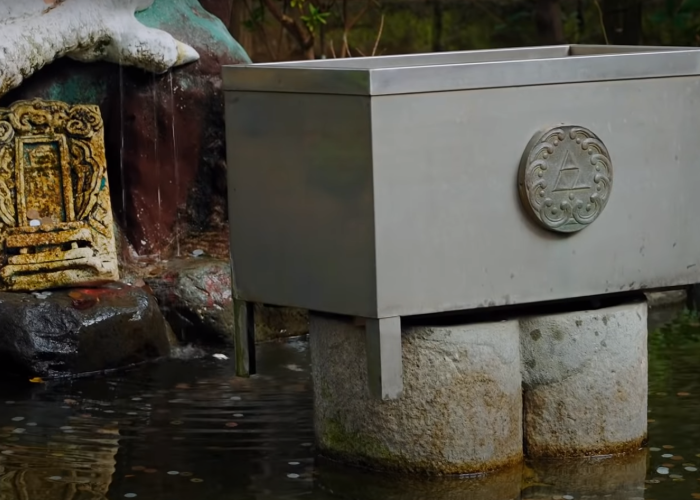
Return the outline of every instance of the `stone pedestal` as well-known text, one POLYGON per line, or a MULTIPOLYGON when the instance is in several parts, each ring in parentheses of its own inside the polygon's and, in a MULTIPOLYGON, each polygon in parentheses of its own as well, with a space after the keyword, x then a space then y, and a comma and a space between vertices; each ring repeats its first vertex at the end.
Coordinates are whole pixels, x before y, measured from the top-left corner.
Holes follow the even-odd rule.
POLYGON ((399 400, 382 401, 369 395, 367 379, 365 328, 339 318, 312 314, 310 320, 310 339, 315 398, 315 430, 321 454, 349 463, 387 469, 437 474, 483 472, 519 463, 522 458, 522 404, 518 321, 452 326, 403 328, 402 343, 404 390, 399 400))
POLYGON ((525 453, 530 457, 558 457, 599 455, 623 452, 639 448, 647 434, 647 305, 643 301, 605 309, 521 318, 521 350, 523 361, 523 411, 525 453))

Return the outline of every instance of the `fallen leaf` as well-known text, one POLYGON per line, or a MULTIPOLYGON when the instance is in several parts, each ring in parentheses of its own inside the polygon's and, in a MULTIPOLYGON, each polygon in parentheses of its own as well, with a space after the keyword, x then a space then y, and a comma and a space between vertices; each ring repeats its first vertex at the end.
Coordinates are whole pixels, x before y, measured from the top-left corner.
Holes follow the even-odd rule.
POLYGON ((690 393, 686 392, 678 392, 677 395, 682 397, 686 396, 690 396, 690 393))
POLYGON ((238 423, 234 422, 229 422, 224 425, 227 427, 231 427, 229 428, 237 427, 238 425, 238 423))
POLYGON ((41 377, 32 377, 34 378, 30 378, 29 381, 31 383, 36 383, 40 384, 45 382, 44 381, 41 377))
POLYGON ((35 209, 28 209, 26 213, 26 217, 29 219, 40 219, 41 217, 40 213, 35 209))
POLYGON ((75 291, 70 291, 68 294, 69 297, 73 299, 79 299, 83 297, 83 295, 81 292, 77 291, 73 290, 75 291))

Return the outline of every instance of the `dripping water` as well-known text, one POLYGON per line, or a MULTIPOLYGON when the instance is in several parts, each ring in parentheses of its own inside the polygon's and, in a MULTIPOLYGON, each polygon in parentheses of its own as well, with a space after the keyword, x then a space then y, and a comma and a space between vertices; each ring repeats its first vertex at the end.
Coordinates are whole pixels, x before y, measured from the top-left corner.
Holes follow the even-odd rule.
POLYGON ((121 53, 119 59, 119 92, 120 122, 120 150, 119 157, 121 194, 122 214, 122 222, 124 231, 126 232, 128 227, 127 218, 126 193, 126 188, 124 166, 125 134, 125 120, 124 103, 125 99, 124 94, 124 81, 122 59, 121 61, 121 53))
POLYGON ((180 220, 179 197, 179 179, 178 158, 176 137, 175 124, 175 102, 172 71, 168 73, 170 89, 170 107, 171 105, 170 113, 172 117, 171 125, 172 129, 172 133, 174 177, 176 198, 178 201, 176 208, 176 226, 175 230, 176 248, 176 255, 179 257, 181 253, 180 250, 180 220))
MULTIPOLYGON (((156 74, 152 73, 153 103, 153 110, 154 158, 157 175, 157 215, 157 228, 158 238, 162 233, 162 215, 161 182, 161 163, 158 154, 158 148, 159 132, 157 108, 157 81, 156 74)), ((161 261, 161 256, 160 245, 157 252, 157 260, 161 261)))

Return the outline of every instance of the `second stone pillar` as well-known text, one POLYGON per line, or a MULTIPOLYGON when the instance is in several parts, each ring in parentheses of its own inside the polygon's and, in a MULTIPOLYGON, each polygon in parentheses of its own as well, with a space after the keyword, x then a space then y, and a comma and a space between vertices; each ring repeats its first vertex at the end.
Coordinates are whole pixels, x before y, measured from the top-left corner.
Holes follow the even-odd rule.
POLYGON ((641 301, 609 308, 521 318, 521 350, 523 362, 523 402, 524 446, 528 457, 554 457, 606 455, 639 449, 646 437, 647 423, 647 303, 641 301))

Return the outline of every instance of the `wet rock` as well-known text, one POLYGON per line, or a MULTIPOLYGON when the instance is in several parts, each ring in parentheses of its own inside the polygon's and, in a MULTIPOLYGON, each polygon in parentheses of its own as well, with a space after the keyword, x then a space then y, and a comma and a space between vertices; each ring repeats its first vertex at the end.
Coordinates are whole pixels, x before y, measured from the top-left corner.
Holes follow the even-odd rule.
MULTIPOLYGON (((145 280, 157 298, 164 313, 179 340, 187 343, 192 342, 202 344, 231 345, 233 333, 233 308, 230 263, 227 261, 204 256, 202 257, 177 259, 166 263, 164 267, 153 271, 154 276, 145 280)), ((264 341, 307 334, 308 330, 308 314, 303 310, 279 307, 256 305, 256 341, 264 341)))
POLYGON ((138 288, 120 284, 114 284, 100 289, 74 289, 28 294, 0 293, 0 322, 2 329, 0 340, 0 365, 2 370, 11 374, 30 377, 51 377, 92 372, 121 367, 169 354, 170 347, 167 324, 159 310, 155 298, 138 288))
POLYGON ((171 76, 159 77, 132 70, 124 69, 121 98, 112 100, 112 126, 108 141, 108 160, 113 178, 119 178, 126 195, 119 201, 115 200, 124 230, 129 240, 139 254, 161 253, 177 246, 177 234, 222 225, 226 218, 226 157, 224 133, 224 105, 221 77, 222 65, 236 64, 250 60, 219 19, 202 8, 197 0, 157 0, 152 8, 137 15, 139 20, 146 25, 166 31, 196 49, 200 55, 200 61, 172 72, 171 76), (130 174, 121 176, 122 169, 130 174))

